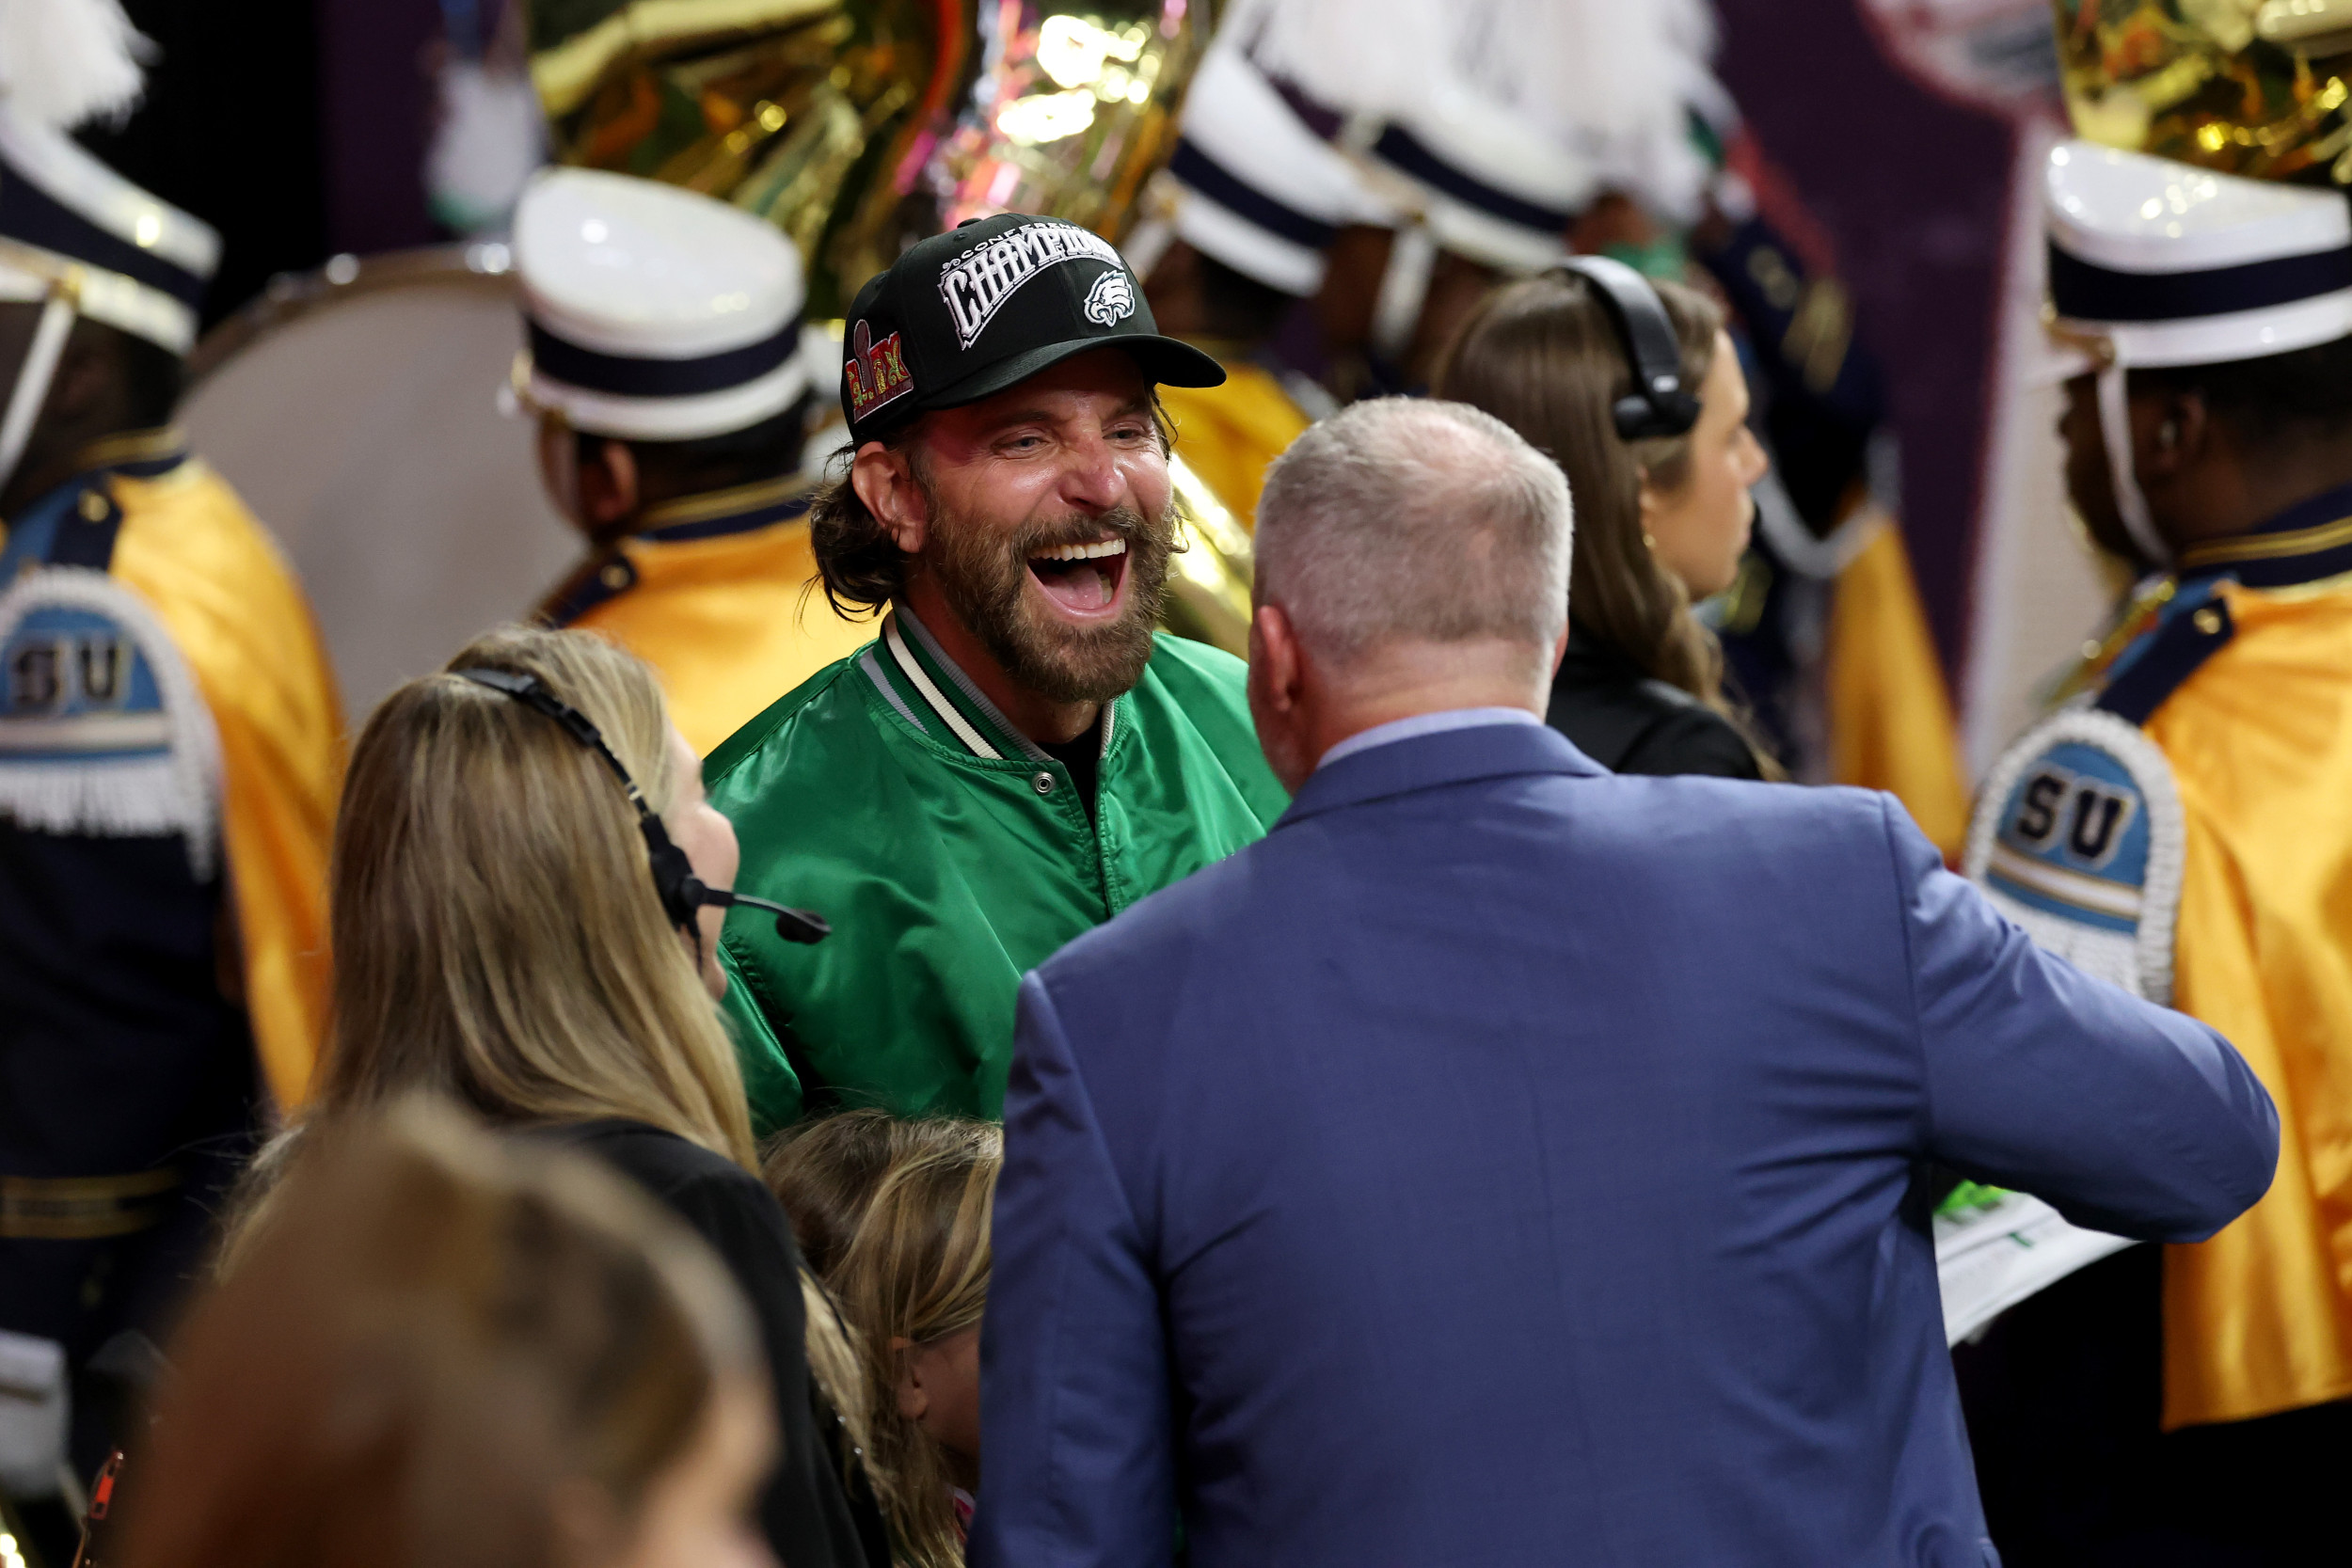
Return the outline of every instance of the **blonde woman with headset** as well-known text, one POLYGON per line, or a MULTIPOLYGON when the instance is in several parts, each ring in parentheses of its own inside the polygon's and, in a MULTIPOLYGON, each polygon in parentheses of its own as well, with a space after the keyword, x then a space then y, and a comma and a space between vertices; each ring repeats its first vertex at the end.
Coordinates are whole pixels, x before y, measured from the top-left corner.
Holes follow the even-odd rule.
MULTIPOLYGON (((724 1259, 753 1307, 771 1366, 784 1458, 761 1503, 769 1541, 791 1568, 879 1562, 880 1521, 850 1505, 812 1406, 799 1259, 786 1214, 758 1179, 743 1085, 715 1004, 726 986, 714 951, 738 858, 732 827, 703 800, 695 757, 667 716, 657 680, 642 661, 591 634, 516 628, 480 638, 439 673, 399 688, 371 715, 355 746, 337 830, 330 905, 335 958, 332 1039, 310 1122, 365 1110, 421 1088, 450 1095, 500 1124, 534 1129, 603 1158, 682 1218, 724 1259)), ((821 920, 769 906, 785 933, 815 941, 821 920)))

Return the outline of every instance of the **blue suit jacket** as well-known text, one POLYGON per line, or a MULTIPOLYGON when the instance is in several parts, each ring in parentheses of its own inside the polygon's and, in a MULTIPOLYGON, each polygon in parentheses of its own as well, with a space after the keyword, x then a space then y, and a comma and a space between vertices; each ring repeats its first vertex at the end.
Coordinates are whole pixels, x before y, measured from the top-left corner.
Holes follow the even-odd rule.
POLYGON ((1136 1567, 1171 1560, 1180 1511, 1197 1568, 1569 1563, 1815 1568, 1992 1563, 1942 1329, 1932 1246, 1915 1180, 1926 1160, 2042 1196, 2077 1222, 2147 1238, 2201 1239, 2255 1201, 2272 1177, 2278 1123, 2265 1091, 2220 1036, 2048 958, 1949 872, 1890 798, 1849 790, 1608 775, 1549 729, 1492 726, 1389 744, 1319 770, 1266 840, 1146 901, 1057 954, 1024 986, 984 1344, 984 1481, 972 1560, 982 1568, 1136 1567))

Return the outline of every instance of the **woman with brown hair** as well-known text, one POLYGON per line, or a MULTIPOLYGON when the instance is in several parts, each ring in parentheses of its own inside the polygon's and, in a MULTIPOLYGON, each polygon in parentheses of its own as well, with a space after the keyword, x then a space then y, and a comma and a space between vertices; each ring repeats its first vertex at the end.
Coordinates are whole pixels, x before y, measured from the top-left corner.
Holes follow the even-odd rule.
POLYGON ((1721 649, 1690 606, 1733 585, 1755 514, 1749 490, 1767 471, 1766 454, 1747 425, 1749 392, 1720 309, 1702 293, 1668 281, 1654 286, 1680 349, 1683 386, 1697 388, 1700 414, 1686 435, 1628 440, 1619 436, 1613 411, 1635 390, 1633 369, 1615 322, 1586 277, 1565 271, 1505 286, 1487 296, 1468 319, 1439 365, 1433 393, 1491 412, 1560 465, 1568 478, 1575 510, 1568 647, 1554 686, 1547 719, 1597 763, 1624 773, 1779 776, 1723 692, 1721 649))
POLYGON ((125 1469, 119 1568, 775 1568, 750 1514, 777 1444, 755 1329, 718 1259, 687 1230, 596 1163, 547 1145, 492 1138, 451 1107, 420 1100, 349 1124, 294 1155, 281 1190, 177 1338, 156 1419, 125 1469))
POLYGON ((331 1043, 310 1121, 344 1117, 421 1089, 452 1096, 499 1124, 531 1128, 604 1158, 684 1220, 728 1263, 763 1332, 785 1453, 761 1507, 770 1541, 791 1568, 865 1563, 880 1521, 858 1521, 820 1442, 804 1345, 806 1319, 797 1251, 784 1212, 758 1179, 740 1070, 714 1004, 726 986, 714 948, 738 855, 731 826, 704 801, 694 755, 668 719, 657 680, 639 659, 588 633, 511 629, 475 641, 441 673, 402 686, 371 715, 355 746, 338 825, 329 900, 335 963, 331 1043))

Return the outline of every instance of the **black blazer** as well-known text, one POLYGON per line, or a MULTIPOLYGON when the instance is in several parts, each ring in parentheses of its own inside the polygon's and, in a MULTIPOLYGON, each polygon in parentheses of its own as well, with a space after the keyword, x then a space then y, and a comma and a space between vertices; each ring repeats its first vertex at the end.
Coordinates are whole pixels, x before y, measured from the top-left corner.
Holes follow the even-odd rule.
POLYGON ((1618 774, 1700 775, 1760 781, 1763 774, 1754 751, 1728 721, 1684 690, 1645 675, 1616 651, 1572 627, 1568 646, 1553 685, 1546 721, 1592 760, 1618 774))
POLYGON ((835 1446, 818 1429, 822 1402, 815 1396, 805 1354, 805 1310, 799 1275, 800 1257, 787 1216, 762 1181, 719 1155, 673 1133, 642 1123, 613 1118, 555 1129, 556 1137, 598 1156, 628 1176, 695 1230, 726 1263, 754 1311, 771 1372, 782 1457, 761 1500, 762 1527, 777 1558, 790 1568, 887 1568, 886 1535, 871 1506, 853 1510, 833 1460, 835 1446))

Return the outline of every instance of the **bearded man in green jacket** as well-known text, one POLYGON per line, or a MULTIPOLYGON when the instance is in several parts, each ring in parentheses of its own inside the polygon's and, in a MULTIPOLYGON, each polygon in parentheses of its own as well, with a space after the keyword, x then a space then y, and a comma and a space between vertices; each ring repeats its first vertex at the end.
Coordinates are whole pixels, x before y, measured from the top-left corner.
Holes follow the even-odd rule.
POLYGON ((878 640, 794 689, 714 752, 705 767, 711 801, 735 821, 744 855, 737 888, 808 906, 830 919, 835 934, 814 947, 788 943, 763 919, 730 920, 721 948, 754 1117, 763 1132, 828 1104, 879 1104, 898 1113, 1000 1114, 1019 978, 1066 942, 1140 898, 1261 837, 1288 802, 1253 736, 1241 662, 1213 648, 1154 633, 1174 538, 1168 439, 1153 387, 1216 385, 1224 373, 1207 355, 1157 334, 1139 285, 1106 241, 1062 221, 1008 214, 919 243, 861 291, 850 314, 842 397, 855 455, 811 509, 812 542, 828 594, 844 612, 884 611, 878 640))

